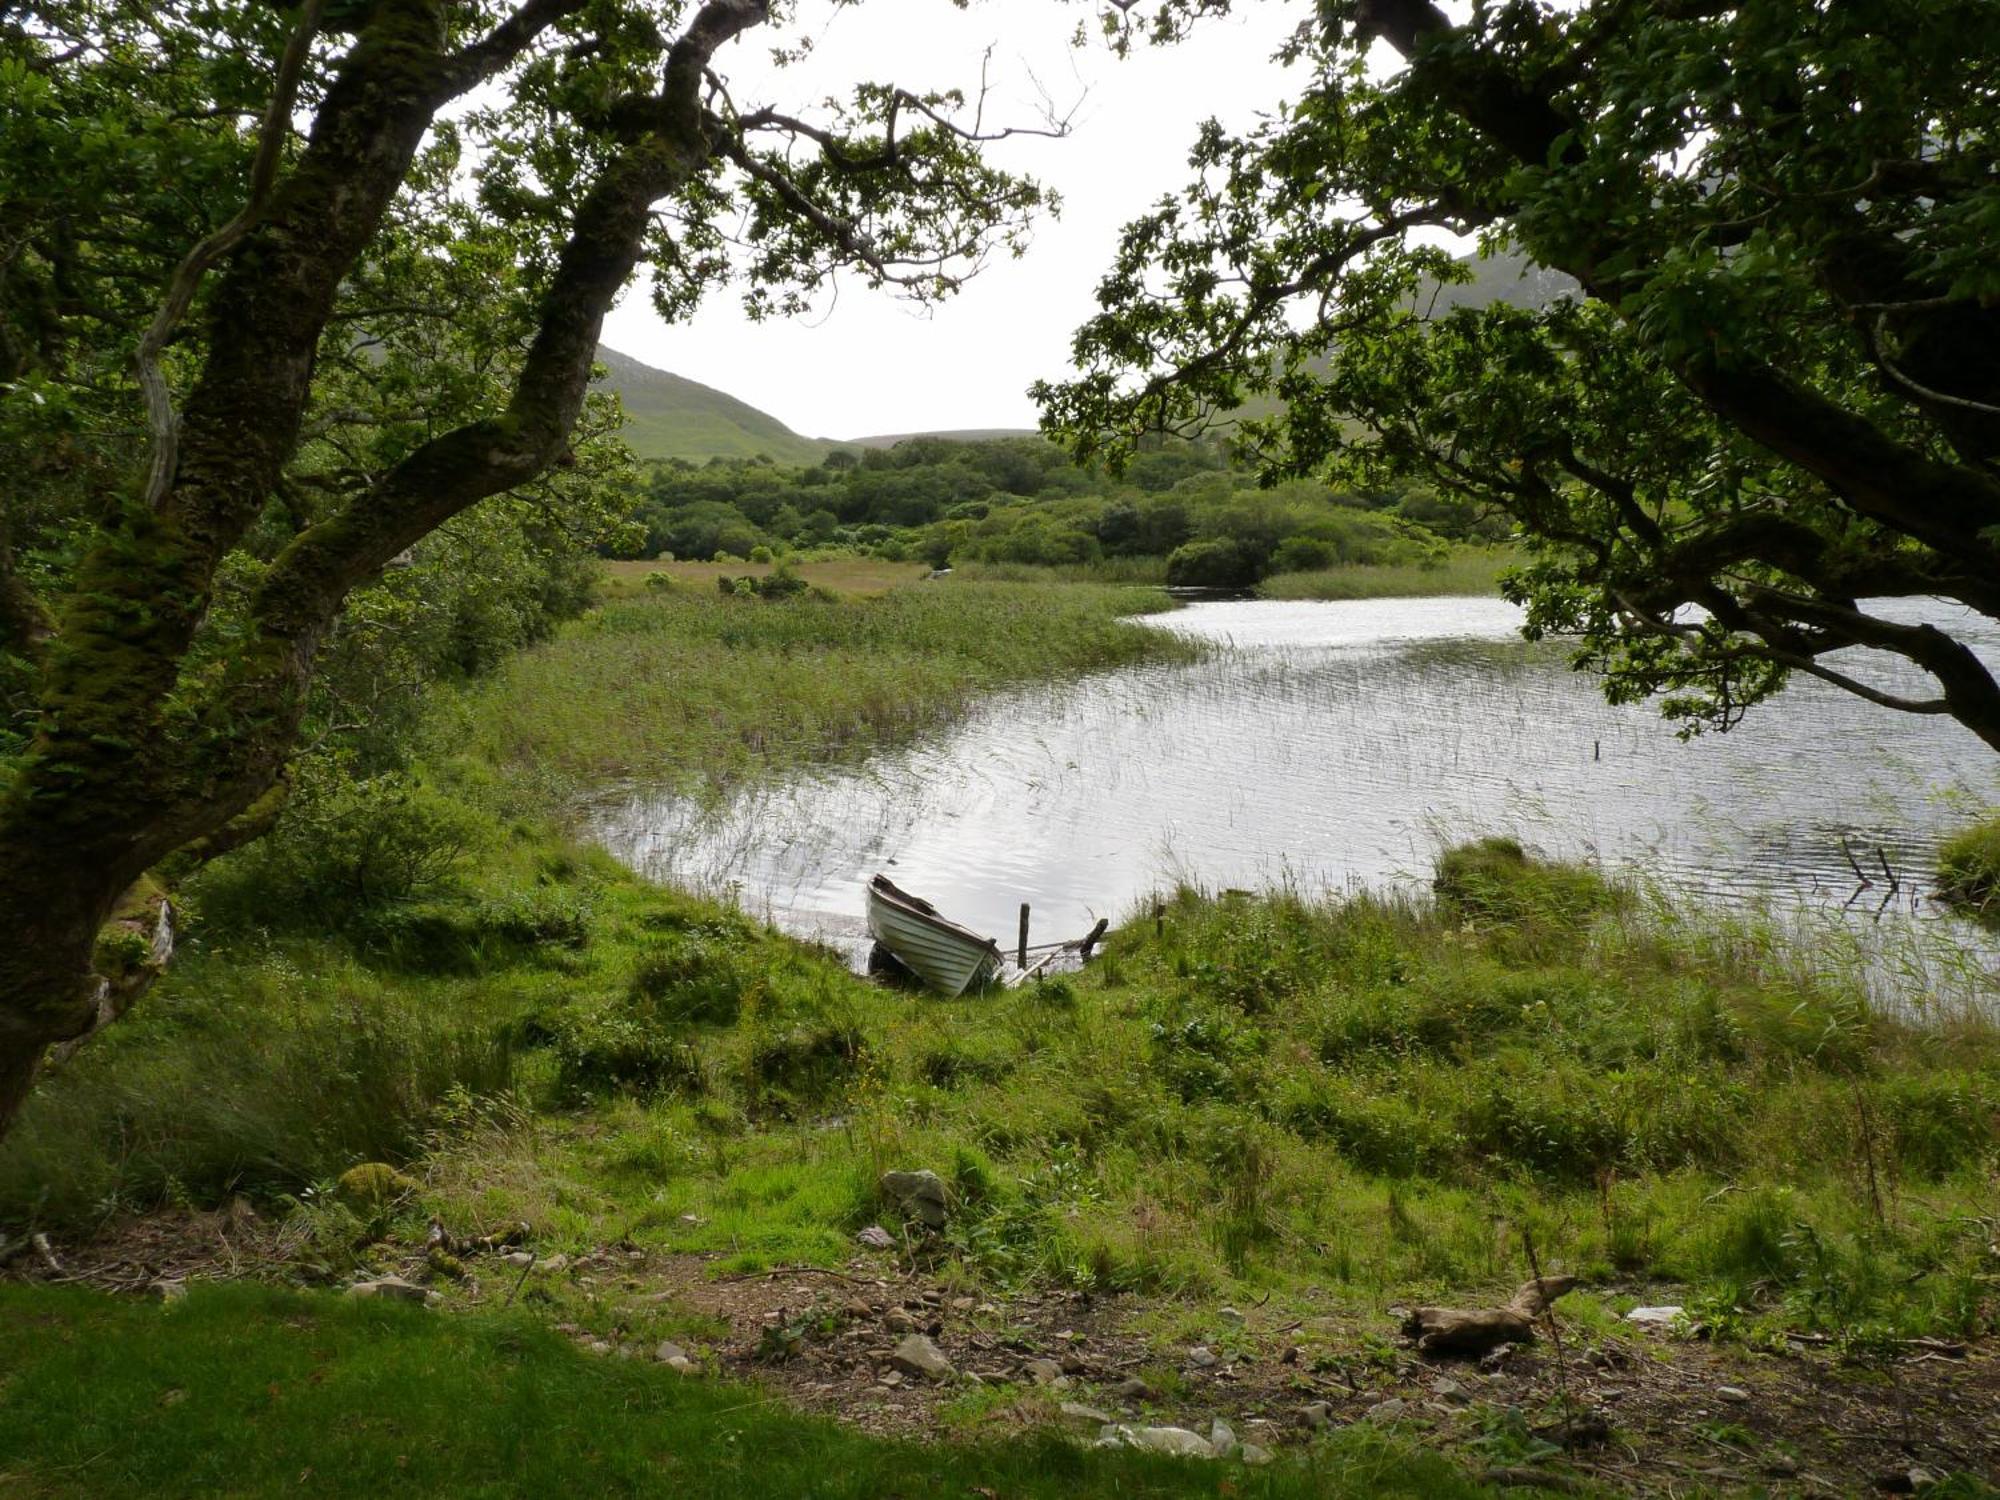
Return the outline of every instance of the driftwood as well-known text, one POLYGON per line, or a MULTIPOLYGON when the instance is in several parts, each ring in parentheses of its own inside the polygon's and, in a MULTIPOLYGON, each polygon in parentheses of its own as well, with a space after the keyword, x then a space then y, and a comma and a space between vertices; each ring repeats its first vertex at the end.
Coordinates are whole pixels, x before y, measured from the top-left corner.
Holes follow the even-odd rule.
POLYGON ((1404 1333, 1413 1339, 1420 1353, 1482 1355, 1505 1343, 1534 1341, 1534 1322, 1545 1314, 1551 1304, 1578 1284, 1574 1276, 1547 1276, 1524 1283, 1504 1306, 1470 1310, 1423 1306, 1412 1311, 1404 1323, 1404 1333))

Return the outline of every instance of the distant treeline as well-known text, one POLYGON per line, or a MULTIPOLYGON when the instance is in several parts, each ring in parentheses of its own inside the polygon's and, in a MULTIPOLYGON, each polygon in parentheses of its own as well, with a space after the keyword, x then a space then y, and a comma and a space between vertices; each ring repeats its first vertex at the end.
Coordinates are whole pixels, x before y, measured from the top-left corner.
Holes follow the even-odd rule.
POLYGON ((1176 442, 1139 454, 1120 477, 1075 467, 1061 450, 1036 436, 972 441, 919 437, 886 449, 836 450, 815 466, 795 468, 762 461, 666 462, 651 470, 635 515, 644 536, 618 555, 703 560, 843 549, 946 566, 970 562, 1083 568, 1113 559, 1162 559, 1169 583, 1244 586, 1276 572, 1308 571, 1348 563, 1419 562, 1452 541, 1500 540, 1506 527, 1418 487, 1344 492, 1302 479, 1264 488, 1211 447, 1176 442))

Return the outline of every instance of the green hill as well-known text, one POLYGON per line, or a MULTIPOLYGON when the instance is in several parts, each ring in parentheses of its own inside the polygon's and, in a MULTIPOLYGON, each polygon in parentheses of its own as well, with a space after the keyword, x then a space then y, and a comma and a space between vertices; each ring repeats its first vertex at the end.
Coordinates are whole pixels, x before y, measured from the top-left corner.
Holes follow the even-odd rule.
POLYGON ((609 371, 601 386, 618 394, 628 418, 623 437, 641 459, 684 459, 699 462, 715 457, 749 459, 763 454, 782 464, 807 465, 817 463, 834 444, 796 434, 776 418, 724 392, 644 364, 603 346, 597 356, 609 371))
POLYGON ((918 437, 927 437, 963 442, 979 442, 1009 438, 1032 437, 1037 435, 1037 428, 1006 427, 994 428, 944 429, 928 431, 873 435, 844 440, 839 446, 866 448, 892 448, 905 441, 918 437))

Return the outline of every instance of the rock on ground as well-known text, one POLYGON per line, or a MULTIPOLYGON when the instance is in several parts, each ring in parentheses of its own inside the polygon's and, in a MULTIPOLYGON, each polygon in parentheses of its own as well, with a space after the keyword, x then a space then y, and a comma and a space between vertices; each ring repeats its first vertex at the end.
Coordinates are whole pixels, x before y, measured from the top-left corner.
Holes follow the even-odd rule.
POLYGON ((902 1370, 934 1380, 948 1379, 954 1372, 952 1364, 929 1338, 921 1334, 911 1333, 899 1343, 891 1356, 891 1362, 902 1370))
POLYGON ((916 1219, 931 1229, 943 1229, 947 1219, 947 1200, 944 1184, 937 1174, 928 1170, 892 1171, 884 1174, 880 1180, 880 1188, 884 1196, 908 1217, 916 1219))

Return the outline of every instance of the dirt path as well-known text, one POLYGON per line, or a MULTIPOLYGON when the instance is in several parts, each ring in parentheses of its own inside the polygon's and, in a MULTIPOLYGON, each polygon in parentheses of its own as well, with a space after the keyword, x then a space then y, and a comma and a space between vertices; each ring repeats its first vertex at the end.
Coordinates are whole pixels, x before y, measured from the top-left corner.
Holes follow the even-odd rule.
MULTIPOLYGON (((1062 1292, 975 1294, 904 1267, 891 1251, 858 1254, 845 1268, 725 1276, 710 1259, 605 1247, 583 1256, 510 1264, 501 1252, 465 1258, 462 1279, 430 1278, 444 1311, 519 1299, 594 1354, 646 1359, 683 1354, 701 1373, 758 1383, 779 1399, 883 1435, 961 1438, 1056 1424, 1094 1442, 1104 1424, 1182 1427, 1207 1436, 1218 1419, 1241 1441, 1275 1455, 1299 1450, 1325 1430, 1377 1422, 1482 1471, 1561 1489, 1592 1480, 1635 1495, 1754 1491, 1789 1496, 1917 1492, 1948 1473, 2000 1486, 2000 1349, 1914 1346, 1884 1364, 1844 1365, 1822 1347, 1794 1344, 1773 1352, 1639 1328, 1604 1335, 1567 1321, 1560 1356, 1550 1342, 1508 1346, 1480 1361, 1418 1356, 1383 1318, 1363 1319, 1334 1306, 1202 1310, 1138 1298, 1062 1292), (952 1372, 929 1379, 897 1358, 910 1338, 926 1339, 952 1372)), ((87 1248, 60 1251, 63 1278, 136 1293, 158 1279, 283 1275, 285 1235, 244 1212, 146 1219, 87 1248)), ((427 1280, 426 1259, 406 1253, 398 1268, 411 1283, 427 1280)), ((10 1274, 53 1280, 49 1266, 24 1256, 10 1274)))

